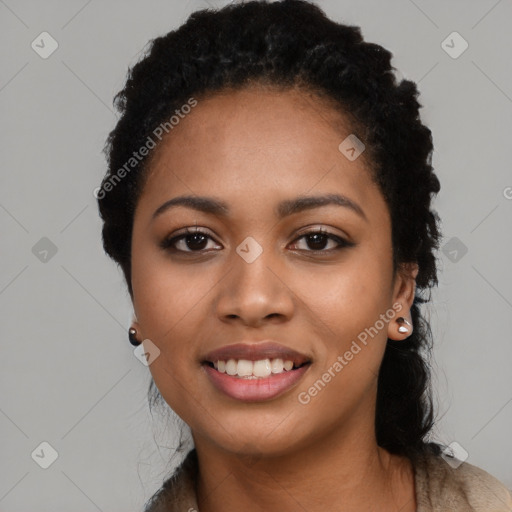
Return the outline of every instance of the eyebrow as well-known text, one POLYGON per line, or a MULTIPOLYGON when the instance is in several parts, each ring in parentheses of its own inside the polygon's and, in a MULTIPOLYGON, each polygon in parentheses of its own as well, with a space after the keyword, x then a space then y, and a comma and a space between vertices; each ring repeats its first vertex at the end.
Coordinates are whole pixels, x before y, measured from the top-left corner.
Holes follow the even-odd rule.
MULTIPOLYGON (((275 211, 276 215, 279 219, 304 211, 328 205, 336 205, 342 207, 349 208, 365 220, 368 221, 366 214, 358 204, 344 195, 336 194, 327 194, 316 196, 300 196, 294 199, 286 200, 279 203, 275 211)), ((210 197, 200 196, 178 196, 163 203, 153 214, 152 219, 154 219, 169 209, 180 206, 190 208, 205 213, 225 217, 229 216, 230 209, 225 202, 210 197)))

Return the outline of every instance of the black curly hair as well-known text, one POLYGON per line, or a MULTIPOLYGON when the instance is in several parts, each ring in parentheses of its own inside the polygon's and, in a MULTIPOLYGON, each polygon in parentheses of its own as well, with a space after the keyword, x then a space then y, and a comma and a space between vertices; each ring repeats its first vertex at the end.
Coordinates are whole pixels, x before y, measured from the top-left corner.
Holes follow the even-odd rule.
MULTIPOLYGON (((432 335, 429 323, 420 312, 420 304, 430 301, 431 287, 438 284, 435 252, 440 242, 439 217, 431 208, 431 197, 441 189, 431 163, 433 145, 431 132, 420 120, 417 86, 414 82, 404 79, 398 82, 391 64, 392 53, 379 45, 363 41, 360 28, 331 21, 317 5, 304 0, 251 1, 193 12, 181 27, 151 41, 143 58, 130 69, 125 86, 114 98, 114 104, 121 116, 108 138, 104 150, 109 166, 97 195, 100 214, 103 221, 102 235, 104 250, 121 266, 132 300, 130 247, 134 212, 150 167, 150 157, 137 159, 128 172, 119 173, 137 150, 154 137, 154 130, 194 96, 198 101, 217 92, 254 85, 273 86, 282 90, 295 88, 316 93, 350 121, 352 131, 365 143, 369 172, 383 194, 391 216, 394 273, 402 263, 417 262, 416 292, 411 309, 414 331, 405 344, 389 339, 379 372, 375 426, 378 444, 392 453, 409 455, 440 452, 439 445, 428 440, 435 422, 430 373, 432 335)), ((161 397, 152 380, 149 390, 149 407, 161 397)))

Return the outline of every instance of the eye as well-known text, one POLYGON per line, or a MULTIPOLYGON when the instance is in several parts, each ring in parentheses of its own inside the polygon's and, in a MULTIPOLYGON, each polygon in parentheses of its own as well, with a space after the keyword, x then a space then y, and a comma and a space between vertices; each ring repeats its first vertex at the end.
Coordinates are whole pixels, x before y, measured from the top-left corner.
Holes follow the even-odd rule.
POLYGON ((299 249, 308 252, 329 252, 338 250, 344 247, 351 247, 355 245, 354 243, 348 241, 321 228, 319 229, 311 230, 301 235, 296 241, 304 239, 306 245, 312 247, 312 249, 299 249), (327 249, 325 245, 330 243, 335 245, 327 249))
POLYGON ((208 240, 213 240, 211 236, 206 232, 196 228, 192 230, 186 228, 185 233, 179 234, 165 239, 160 243, 160 247, 165 250, 170 250, 176 252, 200 252, 208 250, 207 246, 208 240))
MULTIPOLYGON (((169 250, 175 252, 195 253, 208 252, 212 250, 219 250, 214 248, 208 248, 208 241, 213 241, 213 239, 207 232, 197 228, 192 229, 186 228, 184 233, 179 234, 166 238, 160 243, 160 247, 165 250, 169 250)), ((355 244, 344 239, 321 228, 308 231, 304 233, 294 241, 293 245, 298 245, 297 241, 304 240, 309 249, 297 248, 302 251, 317 253, 327 253, 338 250, 345 247, 353 247, 355 244), (326 248, 329 243, 334 246, 326 248)))

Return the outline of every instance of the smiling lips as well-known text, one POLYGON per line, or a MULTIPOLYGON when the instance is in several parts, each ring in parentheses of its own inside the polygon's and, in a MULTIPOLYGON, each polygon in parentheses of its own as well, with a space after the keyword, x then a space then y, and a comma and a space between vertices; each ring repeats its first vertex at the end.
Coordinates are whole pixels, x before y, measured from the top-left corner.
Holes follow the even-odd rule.
POLYGON ((271 341, 257 343, 240 343, 222 347, 207 354, 202 363, 203 368, 216 388, 232 398, 245 401, 262 401, 275 398, 294 386, 309 368, 311 361, 307 356, 289 348, 271 341))

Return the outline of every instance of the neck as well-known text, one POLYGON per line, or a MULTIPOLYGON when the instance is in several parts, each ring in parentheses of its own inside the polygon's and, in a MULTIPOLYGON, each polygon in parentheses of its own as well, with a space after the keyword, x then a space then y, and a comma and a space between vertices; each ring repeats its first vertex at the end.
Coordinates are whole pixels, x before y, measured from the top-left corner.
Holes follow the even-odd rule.
POLYGON ((414 476, 412 464, 406 457, 393 455, 378 446, 374 437, 368 432, 354 431, 353 435, 340 436, 338 429, 336 437, 326 436, 298 449, 278 455, 258 454, 252 457, 219 450, 218 446, 211 445, 203 438, 194 436, 199 464, 197 487, 198 507, 201 512, 267 511, 305 510, 312 512, 329 510, 337 512, 353 511, 366 512, 370 510, 412 512, 416 511, 414 476))

